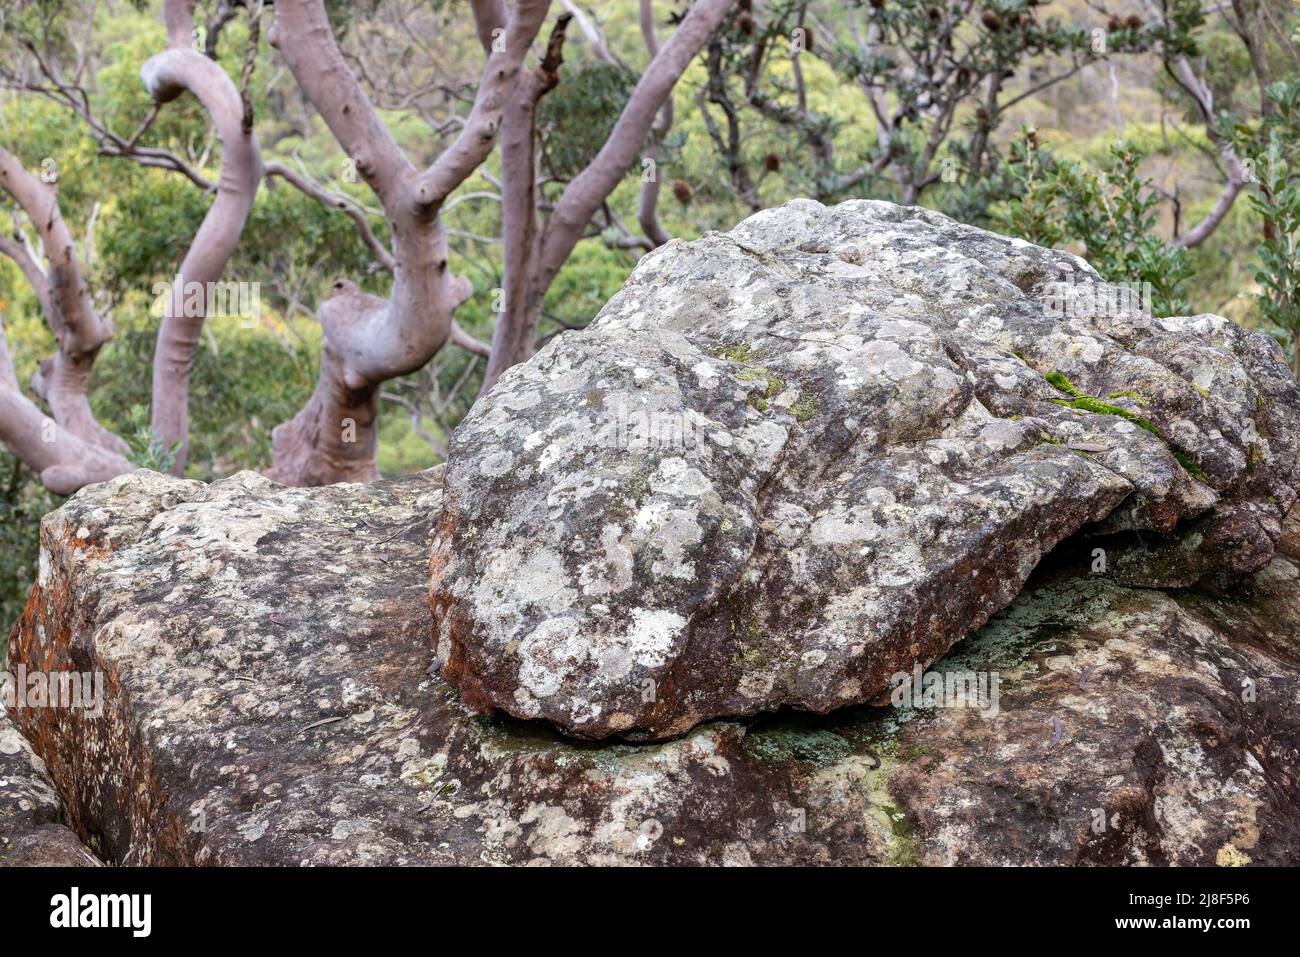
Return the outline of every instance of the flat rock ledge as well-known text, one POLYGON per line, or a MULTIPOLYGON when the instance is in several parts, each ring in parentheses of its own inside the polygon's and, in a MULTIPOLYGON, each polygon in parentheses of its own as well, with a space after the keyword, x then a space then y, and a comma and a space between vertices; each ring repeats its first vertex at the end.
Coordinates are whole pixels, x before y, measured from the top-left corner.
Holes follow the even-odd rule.
POLYGON ((444 508, 433 546, 431 573, 436 648, 443 674, 474 707, 550 721, 574 737, 660 739, 682 735, 700 722, 791 707, 823 713, 876 698, 895 673, 933 662, 1014 598, 1042 557, 1072 535, 1091 535, 1116 581, 1167 588, 1255 570, 1267 563, 1300 483, 1300 391, 1275 341, 1213 315, 1156 319, 1076 257, 969 227, 927 210, 859 200, 830 208, 803 199, 756 214, 728 233, 669 243, 647 256, 587 330, 564 335, 508 374, 470 412, 451 439, 444 508))
MULTIPOLYGON (((1129 588, 1059 548, 1013 603, 931 670, 999 674, 998 709, 852 706, 825 717, 791 712, 705 723, 666 743, 588 743, 563 737, 546 723, 476 716, 431 667, 427 550, 441 514, 442 472, 434 471, 366 486, 287 489, 248 472, 208 486, 139 471, 83 490, 43 521, 40 577, 9 643, 9 669, 103 673, 101 709, 27 708, 10 713, 66 804, 61 817, 106 864, 1256 864, 1294 862, 1300 849, 1300 585, 1294 529, 1283 528, 1279 554, 1229 594, 1129 588)), ((0 787, 0 821, 10 821, 11 791, 0 787)))

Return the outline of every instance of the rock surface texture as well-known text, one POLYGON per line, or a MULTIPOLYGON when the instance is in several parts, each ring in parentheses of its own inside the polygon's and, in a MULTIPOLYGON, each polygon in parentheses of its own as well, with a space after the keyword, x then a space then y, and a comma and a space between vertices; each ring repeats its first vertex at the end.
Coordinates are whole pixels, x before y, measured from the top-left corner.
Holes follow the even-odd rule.
POLYGON ((1300 393, 1275 342, 1216 316, 1156 319, 1132 307, 1078 258, 961 225, 930 211, 862 200, 831 208, 799 200, 753 216, 728 233, 668 244, 645 258, 587 331, 565 335, 510 373, 474 408, 453 437, 431 563, 434 644, 443 675, 476 709, 547 720, 574 737, 660 739, 683 735, 702 721, 793 708, 824 713, 880 696, 895 673, 933 662, 1014 598, 1044 555, 1070 536, 1087 535, 1105 552, 1111 582, 1170 587, 1256 571, 1269 561, 1299 483, 1300 393))
POLYGON ((42 523, 42 573, 10 642, 10 669, 101 671, 106 695, 100 710, 22 709, 13 715, 67 803, 66 820, 106 862, 133 864, 542 864, 1281 863, 1300 849, 1300 708, 1300 536, 1284 529, 1281 553, 1229 596, 1125 587, 1111 575, 1091 575, 1089 548, 1059 549, 1019 597, 935 669, 1001 674, 998 710, 854 706, 825 717, 791 714, 706 723, 672 742, 635 744, 574 742, 544 724, 474 715, 430 667, 427 557, 443 483, 436 471, 366 486, 290 490, 248 473, 208 486, 141 472, 84 489, 42 523))
POLYGON ((0 867, 37 866, 97 866, 98 862, 83 846, 76 834, 62 823, 64 819, 63 807, 46 773, 44 765, 4 712, 0 710, 0 867))

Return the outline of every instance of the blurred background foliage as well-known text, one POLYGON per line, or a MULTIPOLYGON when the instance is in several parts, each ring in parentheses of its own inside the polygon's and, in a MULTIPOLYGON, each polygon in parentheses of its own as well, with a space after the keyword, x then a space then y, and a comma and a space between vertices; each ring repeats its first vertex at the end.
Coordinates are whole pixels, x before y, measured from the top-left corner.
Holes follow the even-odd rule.
MULTIPOLYGON (((1167 2, 1182 33, 1157 36, 1142 23, 1142 6, 1070 0, 990 0, 971 16, 985 14, 984 57, 1010 74, 1009 93, 1032 89, 1054 62, 1087 45, 1104 26, 1115 54, 1021 99, 990 121, 973 100, 960 106, 934 164, 953 171, 922 189, 917 201, 962 220, 1078 252, 1113 281, 1154 283, 1157 313, 1214 311, 1294 343, 1300 194, 1296 184, 1300 90, 1295 77, 1298 12, 1291 0, 1248 0, 1246 10, 1269 19, 1258 49, 1279 82, 1262 92, 1249 50, 1223 20, 1184 0, 1167 2), (1220 189, 1214 151, 1192 102, 1152 51, 1159 42, 1184 44, 1202 66, 1223 123, 1259 174, 1209 241, 1189 251, 1167 241, 1210 209, 1220 189), (971 144, 984 133, 989 159, 971 170, 971 144), (1004 24, 1029 16, 1032 28, 990 30, 989 10, 1004 24)), ((723 157, 709 122, 718 122, 718 97, 738 96, 736 76, 711 79, 706 56, 698 57, 674 92, 675 119, 659 162, 661 222, 670 234, 690 239, 796 196, 906 198, 896 176, 870 176, 841 189, 835 178, 878 155, 877 122, 853 79, 872 72, 888 77, 896 64, 860 61, 857 47, 845 44, 849 12, 868 2, 900 35, 923 38, 938 8, 918 0, 814 0, 810 7, 834 35, 810 37, 811 54, 798 58, 808 112, 795 122, 779 119, 796 95, 795 63, 786 44, 800 6, 787 0, 742 1, 718 42, 717 63, 738 73, 759 37, 774 39, 757 88, 761 108, 745 111, 735 157, 723 157), (809 144, 819 137, 834 148, 830 165, 813 156, 809 144), (750 195, 738 189, 737 166, 749 171, 750 195)), ((390 285, 347 217, 271 179, 260 190, 227 280, 260 283, 261 317, 209 321, 192 379, 190 477, 207 480, 270 463, 271 427, 294 416, 314 387, 321 338, 312 311, 338 275, 382 295, 390 285)), ((54 160, 63 212, 77 239, 97 306, 112 317, 118 332, 97 361, 91 402, 105 426, 145 446, 154 335, 153 286, 173 275, 212 197, 180 175, 101 154, 82 119, 46 96, 0 91, 0 141, 32 170, 54 160)), ((482 59, 466 5, 442 0, 329 1, 328 9, 349 60, 397 139, 418 166, 434 159, 448 140, 447 114, 471 101, 482 59)), ((575 175, 600 148, 647 60, 633 0, 596 0, 581 6, 600 26, 617 65, 599 61, 580 31, 571 27, 558 86, 542 101, 538 126, 546 197, 575 175)), ((136 129, 151 107, 138 76, 141 63, 164 46, 158 0, 26 4, 0 21, 1 54, 21 49, 21 37, 49 23, 83 46, 94 115, 120 134, 136 129)), ((378 464, 385 475, 415 471, 440 461, 450 432, 474 400, 484 362, 448 347, 426 368, 386 387, 378 464)), ((251 91, 264 156, 297 168, 369 210, 372 229, 384 240, 385 220, 262 36, 251 91)), ((497 155, 460 189, 444 212, 456 272, 469 278, 476 292, 456 315, 480 339, 492 338, 493 292, 501 284, 500 205, 491 198, 497 155)), ((35 569, 38 518, 59 502, 0 449, 0 636, 19 613, 35 569)), ((601 234, 581 243, 547 294, 542 337, 587 324, 626 278, 639 256, 601 234)), ((0 313, 22 383, 55 345, 33 295, 13 263, 0 257, 0 313)), ((211 179, 219 168, 220 147, 197 103, 183 99, 165 107, 145 142, 172 149, 211 179)), ((237 80, 249 34, 243 14, 221 32, 217 60, 237 80)), ((633 167, 607 204, 624 222, 635 223, 641 168, 633 167)), ((924 124, 900 124, 896 166, 920 164, 924 124)), ((656 4, 661 40, 686 4, 656 4)), ((904 113, 917 105, 915 91, 899 88, 889 102, 904 113)), ((0 201, 0 230, 13 231, 12 209, 0 201)))

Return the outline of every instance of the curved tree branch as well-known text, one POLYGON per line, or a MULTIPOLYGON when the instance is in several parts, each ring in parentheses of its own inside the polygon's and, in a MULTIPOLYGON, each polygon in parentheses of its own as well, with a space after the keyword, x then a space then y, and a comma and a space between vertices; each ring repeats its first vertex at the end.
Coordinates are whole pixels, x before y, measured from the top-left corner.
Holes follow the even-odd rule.
POLYGON ((346 196, 332 192, 310 178, 282 163, 274 161, 265 165, 265 176, 282 178, 306 195, 331 208, 342 211, 352 219, 362 240, 375 256, 377 261, 384 270, 391 273, 396 269, 396 261, 391 252, 375 235, 362 208, 346 196))
POLYGON ((23 168, 13 155, 0 148, 0 187, 16 201, 33 225, 48 264, 43 271, 23 245, 14 240, 0 240, 0 250, 15 261, 32 286, 59 347, 54 356, 43 361, 35 383, 38 393, 46 400, 60 429, 76 439, 120 454, 127 445, 99 424, 89 406, 88 391, 92 366, 101 347, 113 334, 111 323, 97 315, 82 277, 75 245, 61 214, 54 183, 46 183, 23 168))
POLYGON ((607 141, 594 159, 565 189, 547 226, 541 265, 541 281, 547 286, 568 258, 587 224, 633 163, 657 113, 671 93, 678 79, 722 22, 735 0, 697 0, 670 39, 662 45, 637 84, 607 141))
MULTIPOLYGON (((638 201, 637 218, 642 231, 654 247, 664 244, 671 238, 660 222, 658 216, 658 202, 661 178, 658 166, 663 154, 663 143, 673 123, 673 103, 671 94, 666 99, 652 128, 652 140, 646 151, 646 156, 654 165, 650 177, 643 182, 638 201)), ((654 24, 653 0, 639 0, 639 23, 645 46, 652 59, 659 53, 659 43, 654 24)))
POLYGON ((243 127, 244 110, 238 90, 222 68, 193 47, 194 0, 167 0, 163 11, 168 34, 168 49, 146 61, 141 70, 142 82, 157 104, 164 104, 188 92, 196 97, 210 116, 222 143, 222 161, 216 196, 190 246, 173 284, 158 335, 154 359, 152 423, 153 433, 166 447, 181 443, 172 472, 182 475, 188 446, 188 404, 190 372, 210 302, 208 292, 221 275, 238 242, 262 175, 261 157, 255 133, 243 127))
POLYGON ((339 51, 321 0, 278 0, 272 38, 299 85, 381 203, 392 230, 392 293, 388 299, 364 293, 348 280, 341 280, 316 312, 323 329, 321 372, 314 395, 296 417, 273 432, 275 463, 269 474, 278 481, 305 485, 341 481, 364 481, 376 478, 375 453, 380 384, 420 368, 450 340, 480 355, 484 347, 454 324, 453 312, 471 293, 467 281, 450 275, 445 233, 439 213, 448 195, 483 162, 495 143, 506 98, 521 71, 521 65, 544 19, 549 0, 520 0, 508 18, 500 1, 474 0, 476 24, 487 58, 474 106, 457 140, 423 173, 418 172, 393 139, 339 51))
POLYGON ((428 211, 435 212, 450 193, 483 163, 496 143, 507 101, 523 68, 523 61, 546 16, 549 0, 518 0, 514 13, 507 21, 501 43, 492 44, 472 110, 458 138, 415 182, 415 194, 419 203, 428 211))
POLYGON ((85 485, 105 480, 136 469, 122 454, 76 435, 46 415, 19 391, 1 321, 0 324, 0 440, 18 459, 38 473, 43 485, 56 494, 69 495, 85 485))
MULTIPOLYGON (((46 183, 23 168, 13 155, 0 148, 0 188, 11 195, 32 223, 49 264, 44 274, 50 300, 50 311, 47 315, 54 333, 70 354, 81 354, 97 350, 111 335, 111 328, 96 315, 87 289, 82 280, 75 244, 61 214, 54 183, 46 183)), ((23 271, 27 274, 34 264, 29 264, 23 271)))
POLYGON ((572 17, 590 46, 593 54, 600 61, 610 65, 621 65, 617 58, 612 54, 604 37, 599 28, 593 23, 591 18, 572 0, 561 0, 561 4, 566 12, 572 17))
POLYGON ((450 338, 452 343, 462 349, 472 354, 487 358, 490 354, 490 346, 465 331, 457 322, 453 321, 452 329, 450 338))
POLYGON ((1185 247, 1194 247, 1209 237, 1228 214, 1245 183, 1245 169, 1230 140, 1220 136, 1213 126, 1215 121, 1212 90, 1196 74, 1186 56, 1181 55, 1166 67, 1171 75, 1193 99, 1201 115, 1207 137, 1213 143, 1224 163, 1226 178, 1220 193, 1210 211, 1195 225, 1174 239, 1174 244, 1185 247))
MULTIPOLYGON (((512 148, 503 143, 503 235, 507 243, 505 311, 498 318, 482 392, 488 391, 507 368, 530 357, 546 291, 587 230, 588 225, 637 158, 653 123, 686 68, 718 28, 736 0, 697 0, 672 37, 659 48, 637 84, 603 147, 592 161, 568 184, 536 240, 521 226, 505 220, 510 207, 534 195, 535 172, 531 156, 536 99, 556 82, 545 78, 545 62, 535 75, 543 78, 540 85, 518 94, 506 127, 519 144, 512 148)), ((536 217, 535 204, 530 198, 528 210, 519 209, 516 220, 525 225, 536 217)))

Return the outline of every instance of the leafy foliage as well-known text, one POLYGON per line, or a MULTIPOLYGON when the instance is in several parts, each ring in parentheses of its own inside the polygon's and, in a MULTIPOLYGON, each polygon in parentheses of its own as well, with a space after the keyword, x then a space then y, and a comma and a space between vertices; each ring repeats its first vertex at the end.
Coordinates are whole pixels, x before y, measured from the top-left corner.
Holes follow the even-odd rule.
POLYGON ((1084 257, 1111 283, 1149 284, 1153 313, 1163 316, 1186 312, 1188 308, 1181 295, 1191 275, 1190 259, 1185 248, 1161 240, 1156 221, 1157 194, 1140 175, 1141 153, 1129 142, 1121 141, 1111 146, 1099 170, 1090 169, 1082 163, 1057 159, 1039 145, 1034 130, 1024 130, 1009 162, 1009 174, 1018 194, 1006 202, 1000 217, 1008 231, 1042 245, 1055 246, 1066 240, 1081 243, 1084 257))
POLYGON ((566 63, 561 66, 559 84, 543 98, 539 106, 537 128, 547 169, 551 175, 562 180, 572 179, 591 162, 607 140, 637 81, 636 75, 626 68, 593 60, 585 60, 575 64, 566 63))
POLYGON ((1264 119, 1262 129, 1250 137, 1254 151, 1252 167, 1258 178, 1258 188, 1251 196, 1252 205, 1263 221, 1262 239, 1257 250, 1260 318, 1266 329, 1284 343, 1290 352, 1292 368, 1300 375, 1300 76, 1270 86, 1268 94, 1276 109, 1264 119))
POLYGON ((39 483, 28 481, 18 460, 0 447, 0 662, 4 661, 4 651, 10 626, 19 616, 25 603, 28 589, 36 575, 38 555, 38 527, 41 516, 57 505, 59 499, 46 491, 39 483))
POLYGON ((127 457, 134 464, 141 468, 161 472, 167 472, 175 463, 181 447, 181 443, 176 443, 169 447, 164 445, 159 437, 152 433, 149 424, 149 410, 141 405, 133 405, 130 410, 130 418, 135 428, 125 436, 132 449, 127 457))

